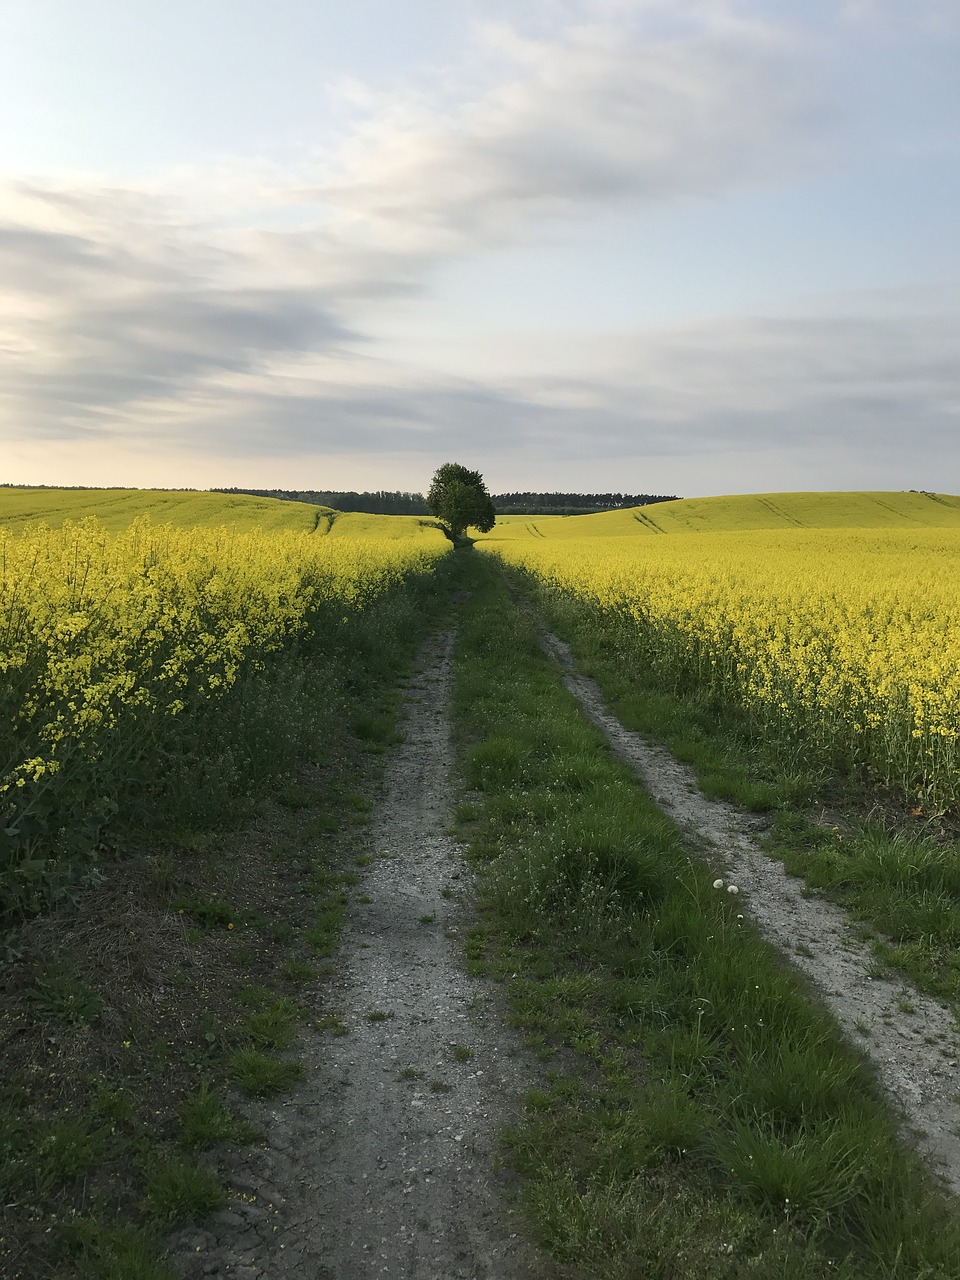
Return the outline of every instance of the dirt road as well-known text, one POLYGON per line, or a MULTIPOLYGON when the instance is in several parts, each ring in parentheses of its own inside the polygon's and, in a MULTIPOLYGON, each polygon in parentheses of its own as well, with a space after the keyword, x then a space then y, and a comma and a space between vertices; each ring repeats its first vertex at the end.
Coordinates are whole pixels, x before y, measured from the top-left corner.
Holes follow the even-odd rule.
MULTIPOLYGON (((306 1037, 306 1082, 282 1105, 251 1110, 251 1118, 267 1130, 267 1144, 239 1154, 224 1170, 236 1191, 229 1208, 181 1241, 172 1261, 183 1280, 215 1275, 240 1280, 373 1280, 532 1280, 547 1273, 514 1223, 506 1175, 498 1172, 498 1140, 536 1078, 486 984, 463 972, 462 933, 468 921, 469 873, 447 832, 453 804, 453 753, 448 715, 452 634, 428 643, 407 693, 403 745, 391 756, 372 834, 373 864, 368 868, 338 953, 338 974, 326 1008, 340 1011, 347 1034, 337 1038, 315 1031, 306 1037)), ((849 1037, 875 1065, 878 1078, 903 1118, 904 1130, 953 1190, 960 1192, 960 1109, 957 1099, 959 1044, 955 1019, 942 1003, 872 974, 873 958, 838 907, 811 897, 758 847, 755 819, 701 794, 690 771, 663 749, 626 730, 607 710, 596 684, 577 673, 567 646, 547 635, 543 646, 562 669, 566 686, 664 810, 692 835, 727 883, 737 884, 744 913, 801 970, 849 1037)))
POLYGON ((407 694, 403 744, 391 757, 372 835, 374 861, 364 876, 362 895, 343 936, 331 1004, 340 1010, 348 1033, 338 1038, 318 1034, 306 1047, 307 1082, 289 1100, 258 1119, 269 1127, 267 1148, 252 1151, 232 1179, 241 1194, 207 1231, 192 1233, 178 1257, 183 1277, 220 1276, 244 1280, 369 1280, 378 1276, 412 1280, 519 1280, 533 1274, 526 1247, 514 1225, 497 1155, 500 1134, 515 1116, 527 1081, 522 1058, 501 1016, 490 1010, 488 986, 464 973, 461 938, 467 877, 458 848, 445 833, 451 819, 453 760, 448 712, 452 634, 428 644, 407 694))
POLYGON ((869 1059, 895 1110, 902 1113, 905 1139, 913 1142, 955 1193, 960 1193, 960 1042, 956 1020, 947 1005, 900 982, 872 975, 876 963, 869 947, 859 940, 844 910, 821 898, 804 896, 802 881, 787 874, 781 864, 765 855, 758 842, 755 820, 729 804, 706 798, 697 786, 693 770, 677 761, 667 750, 626 729, 607 709, 597 683, 577 672, 569 648, 554 635, 543 636, 544 649, 563 670, 565 685, 591 720, 603 731, 615 753, 635 771, 659 806, 706 848, 720 876, 738 888, 743 908, 762 933, 806 975, 847 1036, 869 1059))

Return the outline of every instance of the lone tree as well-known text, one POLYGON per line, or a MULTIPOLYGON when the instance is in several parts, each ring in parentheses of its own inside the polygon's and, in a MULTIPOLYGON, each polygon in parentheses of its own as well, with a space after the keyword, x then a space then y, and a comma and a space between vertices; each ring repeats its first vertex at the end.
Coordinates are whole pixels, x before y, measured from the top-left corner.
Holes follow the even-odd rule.
POLYGON ((474 526, 482 532, 491 531, 495 522, 495 511, 481 474, 454 463, 448 463, 439 467, 433 478, 427 498, 428 511, 441 522, 448 537, 455 543, 463 541, 468 526, 474 526))

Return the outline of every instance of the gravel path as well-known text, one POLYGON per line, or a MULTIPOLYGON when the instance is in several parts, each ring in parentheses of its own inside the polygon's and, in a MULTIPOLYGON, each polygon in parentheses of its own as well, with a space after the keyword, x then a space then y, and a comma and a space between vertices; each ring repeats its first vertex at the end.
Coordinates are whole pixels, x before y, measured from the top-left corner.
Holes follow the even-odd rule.
POLYGON ((757 839, 758 822, 726 802, 707 799, 697 786, 693 770, 677 761, 668 751, 627 730, 607 709, 597 683, 576 671, 570 648, 555 635, 543 635, 543 647, 562 669, 566 687, 608 739, 615 754, 637 773, 659 806, 680 825, 706 843, 711 861, 728 882, 737 885, 744 908, 763 934, 807 976, 850 1040, 869 1058, 885 1091, 904 1119, 903 1131, 955 1193, 960 1193, 960 1071, 960 1042, 956 1020, 946 1005, 907 986, 869 975, 875 961, 869 948, 857 939, 845 911, 828 901, 803 895, 803 881, 788 875, 781 864, 764 854, 757 839))
POLYGON ((361 891, 371 901, 356 905, 341 944, 330 1006, 339 1008, 349 1033, 339 1038, 318 1035, 306 1046, 307 1081, 287 1102, 250 1116, 268 1130, 268 1146, 244 1155, 245 1166, 231 1171, 237 1194, 208 1230, 186 1237, 174 1261, 185 1280, 212 1274, 244 1280, 373 1280, 523 1280, 538 1274, 507 1206, 506 1176, 496 1171, 499 1134, 516 1116, 528 1080, 524 1062, 485 984, 462 971, 461 940, 469 880, 456 845, 444 832, 451 818, 453 755, 448 714, 452 634, 429 643, 408 692, 403 746, 392 754, 372 835, 375 862, 368 868, 361 891))

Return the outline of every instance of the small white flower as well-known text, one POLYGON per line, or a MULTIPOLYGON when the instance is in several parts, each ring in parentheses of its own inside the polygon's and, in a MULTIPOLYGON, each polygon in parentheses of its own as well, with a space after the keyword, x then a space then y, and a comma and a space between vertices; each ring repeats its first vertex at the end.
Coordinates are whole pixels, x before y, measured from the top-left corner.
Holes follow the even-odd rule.
POLYGON ((724 887, 724 882, 722 879, 718 879, 713 882, 713 889, 720 889, 724 887))
POLYGON ((739 890, 737 886, 732 884, 727 887, 727 892, 734 895, 738 894, 739 890))

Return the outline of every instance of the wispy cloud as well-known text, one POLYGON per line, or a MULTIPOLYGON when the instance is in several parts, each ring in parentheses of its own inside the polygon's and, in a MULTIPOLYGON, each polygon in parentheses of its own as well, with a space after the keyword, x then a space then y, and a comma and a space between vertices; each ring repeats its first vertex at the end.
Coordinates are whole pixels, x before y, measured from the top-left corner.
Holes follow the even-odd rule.
POLYGON ((954 429, 960 396, 957 326, 939 327, 927 316, 738 320, 619 339, 620 357, 592 367, 588 340, 555 370, 457 378, 372 357, 364 327, 382 297, 428 290, 433 269, 447 260, 540 241, 595 213, 790 178, 820 164, 830 152, 835 114, 802 38, 719 0, 677 5, 599 0, 556 34, 533 36, 501 22, 480 28, 468 59, 413 92, 382 94, 355 83, 338 87, 344 133, 337 148, 282 169, 261 159, 123 185, 95 178, 7 183, 0 232, 0 435, 10 440, 135 440, 228 458, 470 451, 480 439, 489 456, 540 448, 567 459, 706 452, 765 445, 802 433, 827 443, 841 418, 849 440, 892 448, 909 420, 918 440, 954 429))
MULTIPOLYGON (((361 348, 363 309, 386 293, 420 290, 438 261, 503 245, 535 241, 556 224, 614 205, 716 190, 784 171, 820 147, 819 110, 783 47, 766 29, 718 24, 715 8, 670 35, 650 31, 652 7, 568 27, 550 38, 532 38, 503 23, 479 28, 471 57, 421 91, 381 96, 355 83, 338 89, 349 123, 338 149, 323 159, 305 157, 294 174, 259 163, 175 176, 134 187, 94 180, 7 184, 8 221, 0 225, 0 346, 2 431, 15 435, 146 431, 154 418, 193 433, 206 430, 211 404, 238 412, 231 382, 269 380, 271 392, 259 402, 274 441, 300 431, 302 403, 328 398, 327 370, 312 368, 309 357, 361 348)), ((415 408, 390 413, 379 400, 367 407, 373 418, 396 420, 415 408)), ((352 434, 360 429, 358 411, 347 416, 352 434)))

